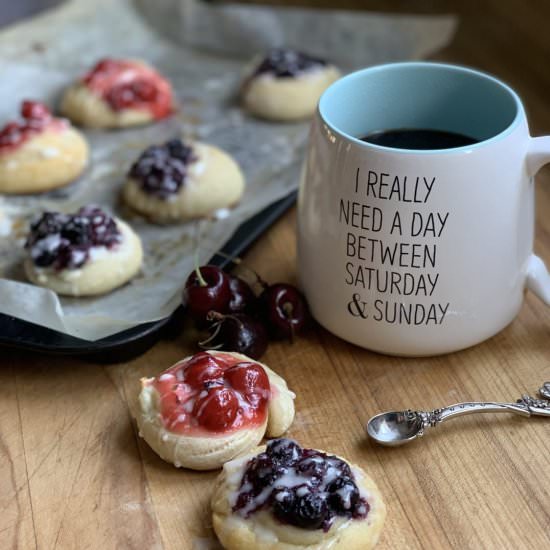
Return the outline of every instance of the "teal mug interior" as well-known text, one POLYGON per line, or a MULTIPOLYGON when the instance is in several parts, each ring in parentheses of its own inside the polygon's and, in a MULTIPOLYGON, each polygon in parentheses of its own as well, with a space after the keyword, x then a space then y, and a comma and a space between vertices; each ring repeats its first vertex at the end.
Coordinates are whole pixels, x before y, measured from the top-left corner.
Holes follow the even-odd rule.
MULTIPOLYGON (((319 112, 324 121, 336 132, 363 145, 367 145, 359 139, 371 133, 393 129, 430 129, 456 133, 468 136, 482 142, 500 137, 510 132, 518 121, 523 110, 517 94, 509 87, 495 78, 483 73, 461 66, 424 62, 409 62, 376 66, 352 73, 342 78, 328 88, 320 99, 319 112)), ((462 147, 469 149, 478 145, 462 147)))

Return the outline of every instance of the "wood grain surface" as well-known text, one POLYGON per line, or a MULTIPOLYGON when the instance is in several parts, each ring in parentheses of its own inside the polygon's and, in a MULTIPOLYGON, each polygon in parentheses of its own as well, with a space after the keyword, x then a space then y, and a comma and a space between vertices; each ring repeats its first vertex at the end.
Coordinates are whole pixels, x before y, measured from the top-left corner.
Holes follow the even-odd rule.
MULTIPOLYGON (((383 357, 343 342, 318 327, 294 344, 271 344, 264 361, 284 377, 297 395, 297 419, 288 434, 304 445, 325 448, 360 464, 376 479, 388 503, 388 517, 379 550, 428 549, 550 549, 550 420, 498 415, 474 416, 456 420, 412 445, 395 449, 381 448, 365 438, 364 425, 370 416, 384 409, 431 408, 462 400, 510 400, 537 389, 550 375, 550 310, 529 293, 518 318, 505 330, 487 342, 460 353, 428 359, 410 359, 383 357)), ((197 473, 176 469, 162 461, 137 437, 134 416, 140 376, 154 375, 194 349, 184 336, 161 342, 141 357, 123 364, 107 366, 67 358, 0 350, 0 549, 215 549, 210 525, 208 501, 216 473, 197 473)), ((471 65, 492 72, 508 81, 524 98, 534 134, 550 133, 550 42, 547 23, 550 10, 541 3, 493 2, 487 2, 487 14, 464 14, 454 42, 436 58, 471 65)), ((288 213, 246 256, 247 263, 271 281, 295 281, 295 212, 288 213)), ((550 262, 550 173, 547 167, 538 176, 536 251, 550 262)))

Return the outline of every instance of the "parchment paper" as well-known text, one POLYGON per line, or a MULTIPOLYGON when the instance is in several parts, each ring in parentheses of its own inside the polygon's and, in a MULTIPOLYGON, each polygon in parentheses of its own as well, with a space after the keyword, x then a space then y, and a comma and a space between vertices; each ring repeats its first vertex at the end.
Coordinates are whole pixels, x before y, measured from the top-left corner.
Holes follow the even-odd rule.
POLYGON ((182 285, 193 266, 196 238, 199 232, 199 262, 203 263, 219 249, 242 222, 296 188, 309 124, 274 124, 253 119, 242 112, 234 98, 245 62, 237 56, 247 53, 247 57, 281 42, 336 59, 350 68, 390 58, 414 58, 430 50, 422 25, 433 34, 432 49, 441 46, 452 35, 453 23, 449 18, 412 18, 410 31, 399 51, 396 30, 407 21, 383 16, 348 15, 341 12, 331 22, 330 14, 296 9, 294 25, 285 26, 289 11, 237 6, 210 7, 193 1, 139 2, 142 16, 131 1, 73 1, 61 9, 0 34, 0 123, 13 117, 22 98, 41 99, 54 108, 64 87, 102 55, 140 57, 156 65, 172 82, 182 109, 176 117, 147 127, 114 132, 85 131, 93 152, 90 167, 79 181, 63 189, 35 197, 5 197, 0 200, 0 295, 1 312, 89 340, 96 340, 144 322, 160 319, 170 314, 180 302, 182 285), (88 203, 100 204, 131 223, 143 240, 146 255, 142 273, 129 284, 105 296, 96 298, 58 298, 54 292, 25 283, 21 265, 24 239, 30 218, 45 209, 71 212, 88 203), (126 209, 119 201, 119 191, 129 166, 146 146, 181 134, 215 144, 235 156, 248 180, 245 195, 239 206, 215 219, 172 226, 154 226, 126 209), (252 23, 280 30, 266 40, 253 40, 250 49, 235 35, 240 23, 249 29, 252 23), (367 20, 377 29, 377 47, 363 57, 355 50, 366 41, 362 38, 367 20), (175 30, 179 27, 193 46, 171 44, 156 34, 165 27, 165 34, 184 42, 175 30), (329 22, 335 34, 328 42, 324 33, 329 22), (307 23, 307 43, 298 41, 307 23), (154 16, 144 7, 157 5, 154 16), (203 53, 204 46, 219 53, 203 53), (176 26, 172 10, 179 12, 176 26), (388 24, 386 43, 383 27, 388 24), (316 24, 308 24, 314 14, 316 24), (195 3, 197 11, 188 10, 195 3))

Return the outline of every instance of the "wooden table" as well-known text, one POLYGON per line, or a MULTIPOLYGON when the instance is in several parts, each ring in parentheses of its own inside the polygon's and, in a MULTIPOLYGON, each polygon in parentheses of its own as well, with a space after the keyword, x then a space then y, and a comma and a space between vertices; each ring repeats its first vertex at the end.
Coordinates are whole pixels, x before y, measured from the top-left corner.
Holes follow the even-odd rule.
MULTIPOLYGON (((381 410, 406 407, 431 408, 461 400, 510 400, 537 389, 550 375, 550 311, 532 295, 528 295, 520 315, 507 329, 486 343, 460 353, 428 359, 388 358, 354 347, 317 328, 294 344, 272 344, 264 360, 285 378, 297 394, 297 416, 289 435, 303 444, 328 449, 364 466, 379 484, 390 510, 379 549, 539 549, 550 548, 550 421, 542 419, 527 420, 506 415, 473 416, 456 421, 419 442, 399 449, 380 448, 365 438, 364 425, 369 416, 381 410)), ((137 436, 133 415, 141 376, 155 374, 193 350, 184 338, 161 342, 139 359, 110 367, 75 360, 2 350, 0 377, 0 549, 210 549, 209 496, 216 473, 197 473, 175 469, 161 460, 137 436)), ((465 14, 454 42, 436 58, 470 64, 493 72, 509 81, 524 97, 534 133, 550 132, 550 88, 548 8, 520 7, 511 2, 495 4, 485 16, 465 14)), ((247 263, 271 280, 295 281, 295 212, 290 212, 246 256, 247 263)), ((538 177, 537 252, 550 261, 550 172, 545 168, 538 177)))

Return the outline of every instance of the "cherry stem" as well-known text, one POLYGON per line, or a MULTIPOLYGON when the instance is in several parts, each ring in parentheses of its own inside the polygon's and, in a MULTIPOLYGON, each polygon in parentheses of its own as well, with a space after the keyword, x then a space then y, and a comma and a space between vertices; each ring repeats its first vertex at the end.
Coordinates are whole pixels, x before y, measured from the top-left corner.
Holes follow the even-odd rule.
POLYGON ((198 249, 195 254, 195 272, 198 280, 201 287, 205 287, 209 285, 208 284, 205 280, 200 270, 198 259, 198 249))
POLYGON ((221 251, 217 251, 213 254, 228 260, 234 264, 243 268, 247 271, 253 274, 255 278, 257 283, 259 283, 265 289, 268 285, 255 270, 247 266, 242 259, 242 258, 229 255, 221 251))

